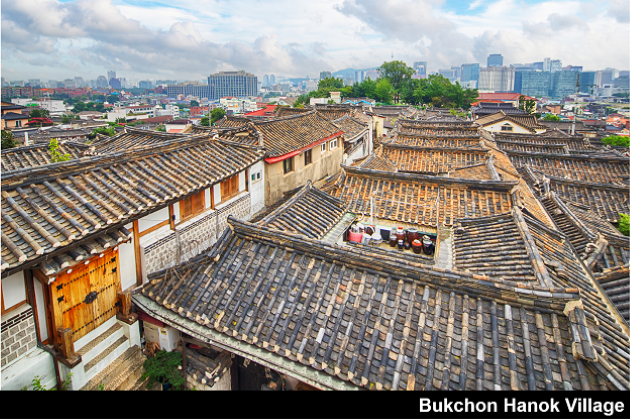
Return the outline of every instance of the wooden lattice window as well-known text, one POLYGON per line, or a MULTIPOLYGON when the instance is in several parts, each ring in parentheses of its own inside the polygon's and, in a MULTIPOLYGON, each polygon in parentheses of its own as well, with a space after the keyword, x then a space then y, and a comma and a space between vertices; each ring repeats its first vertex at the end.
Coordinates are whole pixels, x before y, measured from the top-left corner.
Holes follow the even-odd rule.
POLYGON ((224 202, 235 196, 239 194, 239 178, 238 174, 237 174, 221 182, 221 202, 224 202))
POLYGON ((179 202, 180 206, 180 216, 181 220, 184 220, 194 216, 204 211, 205 209, 205 189, 195 194, 185 198, 179 202))

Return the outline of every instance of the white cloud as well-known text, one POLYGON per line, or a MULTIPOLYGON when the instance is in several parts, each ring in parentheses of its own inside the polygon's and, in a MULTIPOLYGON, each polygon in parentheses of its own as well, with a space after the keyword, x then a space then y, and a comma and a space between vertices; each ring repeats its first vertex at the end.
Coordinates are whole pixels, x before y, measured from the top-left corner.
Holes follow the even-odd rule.
POLYGON ((473 0, 463 15, 446 9, 444 0, 321 0, 317 2, 284 0, 267 1, 177 0, 161 4, 131 0, 79 0, 63 3, 56 0, 2 0, 2 69, 4 77, 20 79, 31 77, 61 79, 77 75, 92 79, 113 67, 124 77, 200 79, 217 70, 242 69, 259 74, 270 73, 289 76, 317 75, 321 70, 336 70, 347 67, 362 68, 377 66, 393 56, 410 64, 414 61, 427 60, 431 71, 465 62, 484 62, 488 53, 503 53, 506 63, 539 61, 546 57, 560 58, 565 64, 583 65, 590 69, 609 67, 628 68, 628 50, 617 46, 617 41, 630 38, 628 0, 612 0, 604 4, 573 0, 546 1, 532 4, 519 0, 473 0))

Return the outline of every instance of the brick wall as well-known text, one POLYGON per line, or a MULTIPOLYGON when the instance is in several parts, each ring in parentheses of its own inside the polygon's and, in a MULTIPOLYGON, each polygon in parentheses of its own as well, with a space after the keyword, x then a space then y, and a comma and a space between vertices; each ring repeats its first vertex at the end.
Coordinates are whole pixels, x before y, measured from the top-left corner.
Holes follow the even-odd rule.
POLYGON ((7 314, 2 316, 1 331, 1 367, 3 368, 25 354, 36 346, 36 335, 34 323, 33 310, 30 305, 26 304, 7 314))
POLYGON ((250 194, 246 193, 227 203, 218 205, 216 210, 182 229, 167 236, 146 247, 144 253, 147 274, 176 265, 196 256, 202 251, 212 246, 227 226, 227 217, 230 215, 241 220, 248 220, 251 216, 251 207, 250 194))

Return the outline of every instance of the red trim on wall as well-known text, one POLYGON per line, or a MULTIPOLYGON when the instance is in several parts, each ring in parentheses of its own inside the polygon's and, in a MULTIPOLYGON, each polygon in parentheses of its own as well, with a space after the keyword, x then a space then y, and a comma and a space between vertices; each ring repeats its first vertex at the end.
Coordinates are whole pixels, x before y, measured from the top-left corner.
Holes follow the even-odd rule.
POLYGON ((341 135, 345 132, 340 131, 325 138, 319 140, 309 145, 292 152, 286 154, 281 156, 265 158, 265 163, 271 164, 279 162, 287 159, 297 155, 318 145, 341 135))

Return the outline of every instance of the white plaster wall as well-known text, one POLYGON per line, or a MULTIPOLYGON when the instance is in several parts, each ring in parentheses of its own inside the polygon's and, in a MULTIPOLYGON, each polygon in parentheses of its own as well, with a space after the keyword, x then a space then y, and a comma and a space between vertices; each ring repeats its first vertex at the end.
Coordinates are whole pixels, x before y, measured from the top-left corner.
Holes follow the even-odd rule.
POLYGON ((26 291, 23 271, 20 271, 2 279, 2 297, 4 301, 4 307, 7 309, 21 302, 26 300, 26 291))
POLYGON ((179 203, 175 203, 174 205, 173 203, 173 213, 175 216, 175 222, 179 222, 177 221, 181 220, 180 213, 179 203))
POLYGON ((241 171, 239 174, 239 192, 245 191, 245 185, 246 175, 246 171, 241 171))
POLYGON ((510 123, 506 123, 505 121, 502 121, 483 127, 485 130, 493 132, 506 133, 518 133, 531 134, 531 132, 530 131, 523 128, 518 125, 510 123), (513 127, 513 131, 503 131, 501 130, 501 126, 505 124, 507 124, 513 127))
POLYGON ((34 289, 36 302, 38 327, 40 334, 41 341, 45 341, 48 337, 47 326, 47 312, 45 307, 45 303, 42 286, 40 282, 34 279, 34 289))
POLYGON ((169 212, 168 207, 166 207, 139 219, 139 231, 142 232, 166 220, 168 220, 169 216, 169 212))
POLYGON ((261 171, 261 179, 255 182, 249 181, 249 187, 251 199, 251 212, 252 214, 258 211, 264 207, 264 192, 265 178, 264 161, 259 161, 250 167, 249 172, 249 176, 257 172, 261 171))
MULTIPOLYGON (((132 236, 131 242, 120 244, 119 247, 119 257, 121 281, 121 289, 124 291, 129 288, 135 287, 136 281, 136 266, 134 244, 135 237, 132 236)), ((132 231, 132 225, 130 224, 124 227, 129 230, 132 231)))
POLYGON ((221 195, 220 188, 220 184, 218 183, 217 185, 216 183, 213 189, 214 191, 214 198, 215 208, 221 201, 221 195))

